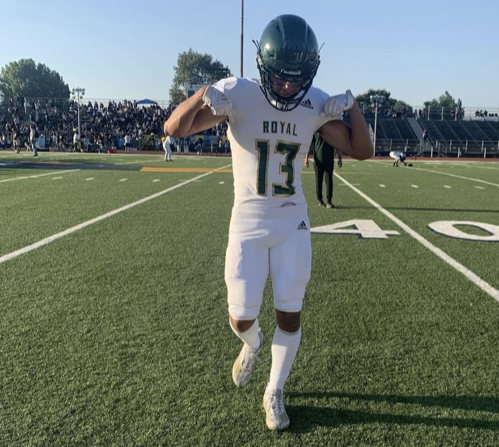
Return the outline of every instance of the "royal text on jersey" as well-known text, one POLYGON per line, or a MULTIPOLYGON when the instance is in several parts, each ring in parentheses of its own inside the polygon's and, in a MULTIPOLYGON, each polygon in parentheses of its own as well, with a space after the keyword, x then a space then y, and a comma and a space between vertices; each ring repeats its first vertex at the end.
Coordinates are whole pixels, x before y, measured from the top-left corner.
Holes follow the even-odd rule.
POLYGON ((263 121, 263 134, 267 133, 289 135, 297 136, 296 129, 296 124, 279 121, 263 121))

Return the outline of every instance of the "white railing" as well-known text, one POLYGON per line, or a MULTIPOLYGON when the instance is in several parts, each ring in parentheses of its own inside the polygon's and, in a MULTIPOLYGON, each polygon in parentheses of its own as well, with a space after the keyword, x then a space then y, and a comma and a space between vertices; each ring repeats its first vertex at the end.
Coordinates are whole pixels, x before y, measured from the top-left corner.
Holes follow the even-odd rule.
POLYGON ((376 151, 375 156, 385 156, 392 151, 403 151, 413 156, 438 157, 468 157, 499 158, 499 141, 484 140, 479 142, 473 141, 457 142, 453 140, 436 140, 432 142, 428 141, 426 143, 416 140, 384 139, 377 139, 376 151))

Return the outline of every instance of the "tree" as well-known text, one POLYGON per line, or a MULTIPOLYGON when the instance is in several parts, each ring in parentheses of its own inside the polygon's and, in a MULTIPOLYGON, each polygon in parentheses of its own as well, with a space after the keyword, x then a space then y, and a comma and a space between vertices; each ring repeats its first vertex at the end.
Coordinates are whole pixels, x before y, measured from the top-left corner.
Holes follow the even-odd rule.
POLYGON ((371 109, 374 113, 374 107, 371 106, 371 96, 379 95, 385 98, 378 106, 383 108, 385 110, 390 110, 398 112, 402 111, 404 108, 407 113, 412 112, 412 107, 405 102, 401 100, 395 99, 391 97, 391 93, 384 89, 377 90, 373 89, 369 89, 368 91, 356 97, 358 103, 363 113, 367 113, 371 109))
POLYGON ((11 62, 1 69, 0 74, 0 92, 4 99, 17 97, 60 98, 68 99, 70 95, 70 91, 68 86, 63 80, 59 73, 40 63, 36 64, 32 59, 22 59, 16 62, 11 62))
POLYGON ((186 94, 183 87, 187 84, 212 84, 225 77, 232 76, 228 67, 224 67, 222 63, 216 59, 214 62, 212 56, 207 54, 200 54, 190 49, 186 52, 179 54, 177 64, 174 68, 174 78, 169 93, 171 103, 179 103, 186 99, 186 94))
POLYGON ((442 116, 442 107, 444 112, 443 114, 445 118, 453 117, 454 112, 458 111, 459 114, 462 109, 462 103, 461 99, 455 100, 449 92, 445 91, 446 92, 437 99, 433 99, 430 101, 423 102, 426 108, 430 107, 430 114, 437 116, 442 116))
POLYGON ((440 108, 444 107, 445 108, 450 108, 454 109, 459 106, 458 105, 458 104, 450 94, 448 91, 444 91, 446 92, 437 99, 433 99, 429 101, 423 102, 426 107, 430 106, 431 107, 440 108))

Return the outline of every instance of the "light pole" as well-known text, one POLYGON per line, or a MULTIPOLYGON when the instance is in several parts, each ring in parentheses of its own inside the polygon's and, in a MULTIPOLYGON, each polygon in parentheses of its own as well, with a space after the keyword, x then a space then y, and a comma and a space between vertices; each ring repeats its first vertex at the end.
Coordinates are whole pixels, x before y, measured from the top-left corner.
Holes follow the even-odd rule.
POLYGON ((72 90, 72 96, 76 95, 77 97, 77 110, 78 130, 78 137, 81 137, 80 120, 80 94, 82 98, 83 97, 85 93, 85 89, 83 88, 78 87, 72 90))
POLYGON ((241 26, 240 35, 240 76, 242 79, 243 75, 243 50, 244 24, 244 0, 241 0, 240 11, 240 28, 241 26))
POLYGON ((376 94, 374 95, 370 95, 370 99, 371 105, 375 107, 375 114, 374 133, 373 152, 373 156, 375 156, 376 150, 377 127, 377 125, 378 109, 379 105, 383 103, 385 99, 385 97, 381 95, 376 94))

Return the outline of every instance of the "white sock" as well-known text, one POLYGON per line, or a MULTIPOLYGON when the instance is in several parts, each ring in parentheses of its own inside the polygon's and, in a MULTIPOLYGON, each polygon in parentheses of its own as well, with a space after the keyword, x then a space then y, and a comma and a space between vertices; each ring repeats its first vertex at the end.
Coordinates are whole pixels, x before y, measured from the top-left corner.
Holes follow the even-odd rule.
POLYGON ((229 324, 232 330, 238 338, 240 338, 249 348, 254 349, 258 349, 260 346, 260 338, 258 333, 259 327, 259 323, 257 318, 253 325, 247 330, 243 332, 237 331, 231 324, 229 318, 229 324))
POLYGON ((272 363, 269 384, 268 382, 267 388, 268 390, 283 389, 285 382, 289 375, 291 367, 293 363, 297 353, 301 338, 301 327, 297 332, 291 333, 284 332, 277 325, 273 339, 271 351, 272 353, 272 363))

